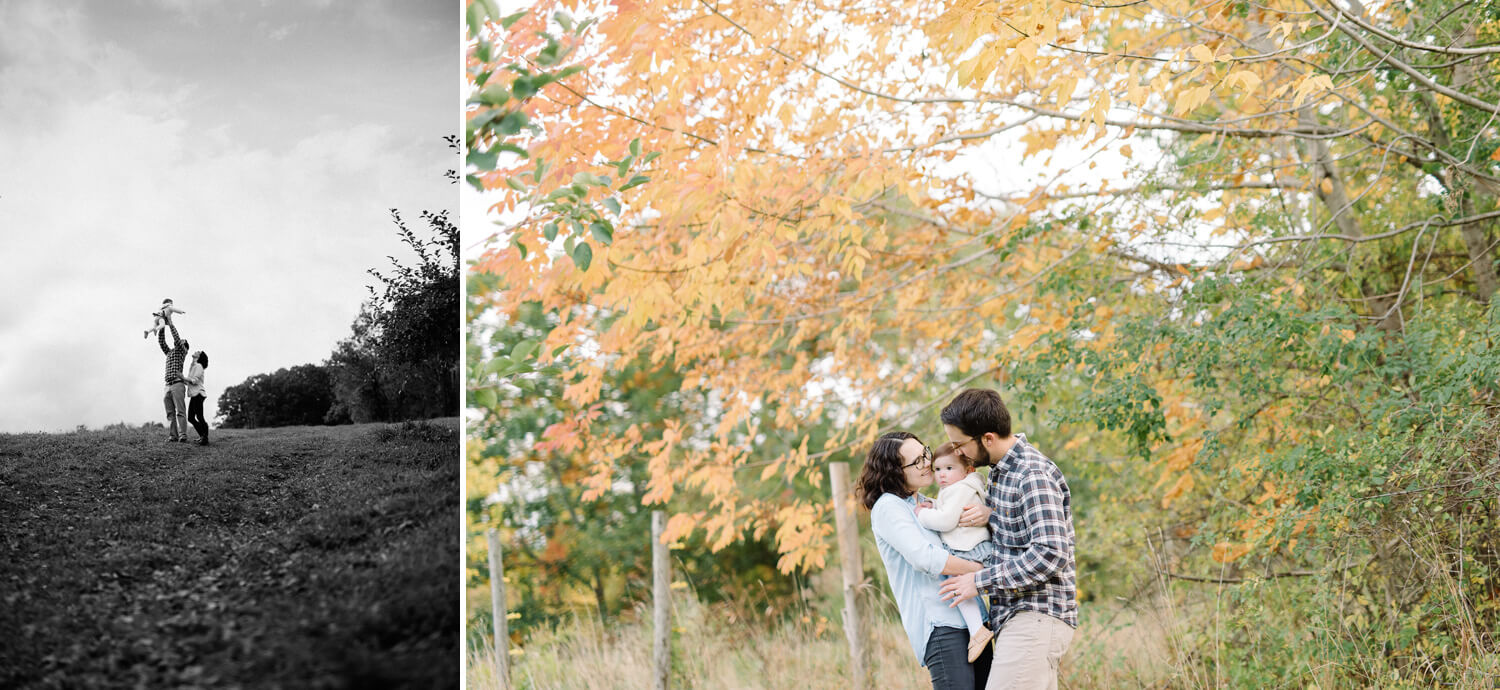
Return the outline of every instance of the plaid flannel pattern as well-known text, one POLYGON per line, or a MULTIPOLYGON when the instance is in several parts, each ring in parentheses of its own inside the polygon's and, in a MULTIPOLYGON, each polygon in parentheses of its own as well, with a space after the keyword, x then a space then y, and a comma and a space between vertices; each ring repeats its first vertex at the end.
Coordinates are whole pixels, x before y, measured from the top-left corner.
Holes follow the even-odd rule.
POLYGON ((187 346, 183 344, 174 326, 168 322, 173 338, 174 346, 169 349, 166 343, 164 330, 158 332, 159 343, 162 351, 167 357, 165 375, 165 381, 167 385, 183 382, 181 375, 185 358, 187 354, 187 346))
POLYGON ((1066 480, 1055 464, 1026 441, 1023 435, 1017 434, 1017 443, 991 470, 987 496, 988 505, 993 511, 988 521, 992 540, 1000 550, 989 566, 976 574, 976 586, 990 597, 992 630, 1019 611, 1028 610, 1054 617, 1077 628, 1075 544, 1070 493, 1066 480))

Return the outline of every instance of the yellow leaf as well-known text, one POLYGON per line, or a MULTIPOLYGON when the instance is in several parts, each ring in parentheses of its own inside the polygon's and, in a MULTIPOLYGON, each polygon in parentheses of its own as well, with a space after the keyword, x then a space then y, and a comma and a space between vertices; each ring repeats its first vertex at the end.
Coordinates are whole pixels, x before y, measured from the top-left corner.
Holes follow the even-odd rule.
POLYGON ((1355 331, 1348 329, 1341 329, 1339 334, 1342 341, 1347 343, 1355 339, 1356 335, 1355 331))
POLYGON ((1212 559, 1221 563, 1229 563, 1242 557, 1249 552, 1250 548, 1248 544, 1241 543, 1237 544, 1228 542, 1221 542, 1214 545, 1212 552, 1212 559))
POLYGON ((1200 44, 1192 47, 1189 52, 1196 61, 1207 63, 1215 62, 1214 54, 1208 47, 1200 44))

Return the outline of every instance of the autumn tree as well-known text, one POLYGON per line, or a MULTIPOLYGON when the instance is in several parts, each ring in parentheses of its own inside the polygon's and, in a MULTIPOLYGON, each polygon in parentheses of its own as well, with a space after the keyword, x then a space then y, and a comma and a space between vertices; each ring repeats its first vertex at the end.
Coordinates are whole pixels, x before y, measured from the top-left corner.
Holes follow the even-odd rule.
MULTIPOLYGON (((512 318, 520 304, 537 303, 558 322, 530 352, 541 366, 583 343, 594 355, 567 359, 560 398, 581 411, 610 398, 620 366, 672 362, 684 389, 714 403, 688 408, 662 438, 643 443, 640 427, 595 424, 583 414, 553 432, 591 456, 586 498, 609 494, 615 466, 648 454, 647 503, 697 502, 672 523, 672 538, 701 531, 715 549, 749 535, 774 533, 785 570, 821 567, 829 550, 829 499, 762 491, 763 485, 817 483, 827 460, 855 458, 880 429, 936 431, 935 410, 964 385, 999 385, 1048 439, 1065 469, 1101 486, 1094 521, 1119 516, 1148 553, 1153 578, 1245 587, 1244 623, 1275 625, 1276 607, 1249 605, 1258 582, 1276 582, 1340 633, 1305 644, 1369 660, 1337 677, 1374 683, 1387 668, 1464 682, 1475 656, 1494 652, 1497 496, 1496 197, 1500 190, 1500 27, 1492 3, 1289 1, 778 3, 620 0, 607 6, 538 1, 526 15, 476 31, 486 41, 508 36, 503 54, 470 53, 470 74, 537 70, 525 57, 550 48, 546 22, 598 24, 552 50, 555 79, 506 95, 515 138, 473 178, 484 189, 507 190, 492 211, 509 222, 474 269, 498 277, 494 309, 512 318), (815 446, 803 420, 826 413, 839 421, 815 446), (767 439, 795 440, 766 460, 767 439), (1418 632, 1445 641, 1421 648, 1418 632)), ((1226 653, 1296 658, 1298 641, 1241 635, 1226 653)), ((477 102, 469 122, 494 120, 494 105, 477 102)))

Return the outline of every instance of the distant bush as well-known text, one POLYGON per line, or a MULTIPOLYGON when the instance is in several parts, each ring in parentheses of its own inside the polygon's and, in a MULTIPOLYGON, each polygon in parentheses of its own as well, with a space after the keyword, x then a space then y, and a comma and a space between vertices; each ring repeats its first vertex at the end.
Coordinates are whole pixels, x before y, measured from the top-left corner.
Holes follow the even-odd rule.
POLYGON ((383 443, 398 441, 411 442, 411 441, 422 442, 440 443, 456 441, 457 433, 456 428, 426 421, 406 421, 398 425, 388 425, 375 431, 376 440, 383 443))
POLYGON ((326 366, 313 364, 305 364, 266 374, 255 375, 240 384, 226 388, 218 400, 218 415, 221 428, 246 428, 324 424, 334 400, 331 381, 326 366))

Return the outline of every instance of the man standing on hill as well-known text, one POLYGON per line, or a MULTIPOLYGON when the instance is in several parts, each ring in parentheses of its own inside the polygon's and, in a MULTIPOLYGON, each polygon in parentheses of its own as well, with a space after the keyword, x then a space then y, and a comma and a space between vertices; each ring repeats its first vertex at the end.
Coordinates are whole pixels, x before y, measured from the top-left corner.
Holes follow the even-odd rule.
POLYGON ((999 394, 994 390, 968 389, 956 396, 940 413, 945 432, 958 451, 977 465, 991 465, 987 489, 987 509, 971 505, 958 521, 960 526, 988 525, 991 539, 999 548, 999 555, 978 572, 948 578, 940 588, 940 596, 954 605, 984 592, 989 595, 991 629, 995 631, 993 661, 987 687, 1057 688, 1058 667, 1077 627, 1076 572, 1070 490, 1059 468, 1018 434, 1012 434, 1010 416, 999 394))
POLYGON ((164 404, 170 435, 167 441, 172 442, 187 442, 186 423, 185 382, 182 376, 183 365, 189 348, 188 341, 180 337, 168 314, 166 324, 172 335, 175 345, 169 349, 165 340, 165 330, 158 330, 159 345, 166 358, 164 404))

